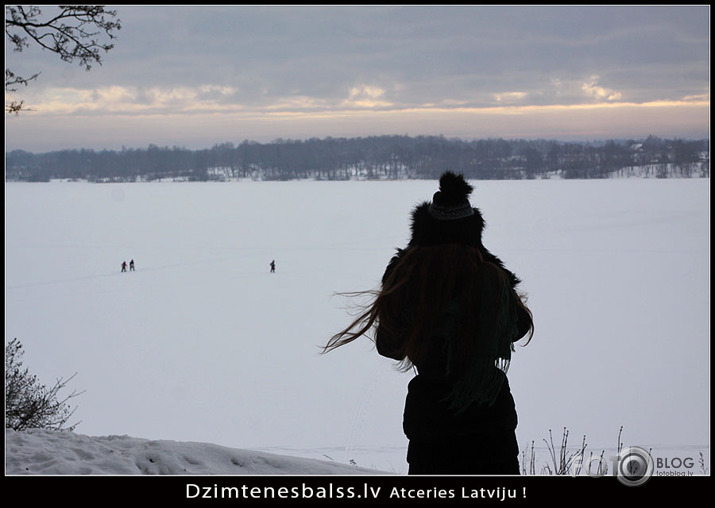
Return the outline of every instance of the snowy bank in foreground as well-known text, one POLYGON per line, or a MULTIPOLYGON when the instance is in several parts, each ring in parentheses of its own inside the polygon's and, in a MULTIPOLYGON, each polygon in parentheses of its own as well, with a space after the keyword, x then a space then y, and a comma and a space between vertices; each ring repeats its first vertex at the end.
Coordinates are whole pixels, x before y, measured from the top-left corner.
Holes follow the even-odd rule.
POLYGON ((6 428, 6 475, 227 475, 344 475, 383 474, 372 470, 331 462, 291 457, 247 450, 236 449, 205 443, 142 439, 128 436, 113 436, 93 437, 65 431, 37 430, 18 432, 6 428))

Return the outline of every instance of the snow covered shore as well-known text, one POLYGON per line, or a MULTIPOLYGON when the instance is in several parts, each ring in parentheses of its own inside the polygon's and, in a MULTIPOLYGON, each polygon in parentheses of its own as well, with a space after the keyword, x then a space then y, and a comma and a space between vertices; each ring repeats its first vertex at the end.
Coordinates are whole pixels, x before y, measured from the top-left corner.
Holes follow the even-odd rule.
POLYGON ((6 474, 13 475, 247 475, 342 475, 375 474, 376 471, 332 462, 229 448, 208 443, 182 442, 166 440, 151 440, 125 436, 92 437, 65 431, 34 430, 19 432, 6 429, 6 474))

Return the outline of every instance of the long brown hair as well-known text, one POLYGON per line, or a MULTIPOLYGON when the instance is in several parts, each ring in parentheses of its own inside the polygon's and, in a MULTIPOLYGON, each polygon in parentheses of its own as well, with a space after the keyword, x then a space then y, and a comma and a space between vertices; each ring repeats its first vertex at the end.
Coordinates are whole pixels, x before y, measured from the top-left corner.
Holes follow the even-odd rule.
POLYGON ((434 246, 414 245, 405 250, 394 265, 387 269, 380 290, 346 294, 350 296, 369 296, 371 301, 348 327, 333 336, 323 348, 323 352, 327 352, 365 335, 374 340, 368 333, 379 328, 390 336, 401 338, 398 353, 405 368, 418 363, 430 355, 434 346, 430 340, 439 327, 444 326, 444 315, 453 315, 454 320, 450 325, 455 336, 465 339, 456 341, 454 358, 468 359, 479 345, 476 331, 490 325, 485 322, 497 314, 488 310, 495 310, 498 304, 498 295, 508 292, 514 295, 515 304, 524 310, 519 314, 527 317, 528 341, 533 333, 533 322, 523 295, 514 294, 505 271, 494 263, 485 262, 478 247, 459 244, 443 244, 434 246), (462 309, 451 309, 452 305, 459 305, 462 309))

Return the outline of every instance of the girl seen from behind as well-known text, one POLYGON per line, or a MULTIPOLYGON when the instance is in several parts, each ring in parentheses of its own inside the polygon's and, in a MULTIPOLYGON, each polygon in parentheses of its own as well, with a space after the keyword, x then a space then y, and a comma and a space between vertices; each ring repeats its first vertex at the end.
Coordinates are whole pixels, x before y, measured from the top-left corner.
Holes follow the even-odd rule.
POLYGON ((518 447, 516 438, 517 414, 506 374, 516 341, 525 338, 527 344, 533 334, 533 320, 524 297, 517 292, 518 278, 481 244, 484 222, 480 210, 471 206, 469 199, 473 187, 461 176, 448 171, 440 177, 440 186, 431 201, 419 204, 412 211, 411 238, 406 248, 398 250, 388 264, 371 304, 345 329, 332 337, 324 348, 325 353, 370 333, 379 354, 398 361, 403 370, 415 369, 417 373, 409 383, 403 418, 403 429, 409 441, 407 456, 410 474, 519 474, 518 447))

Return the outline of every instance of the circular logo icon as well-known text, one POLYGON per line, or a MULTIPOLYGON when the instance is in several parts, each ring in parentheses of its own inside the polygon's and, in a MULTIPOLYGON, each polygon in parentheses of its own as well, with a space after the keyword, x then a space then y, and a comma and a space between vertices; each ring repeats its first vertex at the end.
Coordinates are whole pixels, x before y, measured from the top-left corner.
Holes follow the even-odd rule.
POLYGON ((618 455, 619 461, 618 460, 617 476, 620 482, 629 486, 639 486, 645 483, 652 475, 654 468, 654 463, 650 454, 645 450, 639 447, 632 446, 623 449, 618 455))

